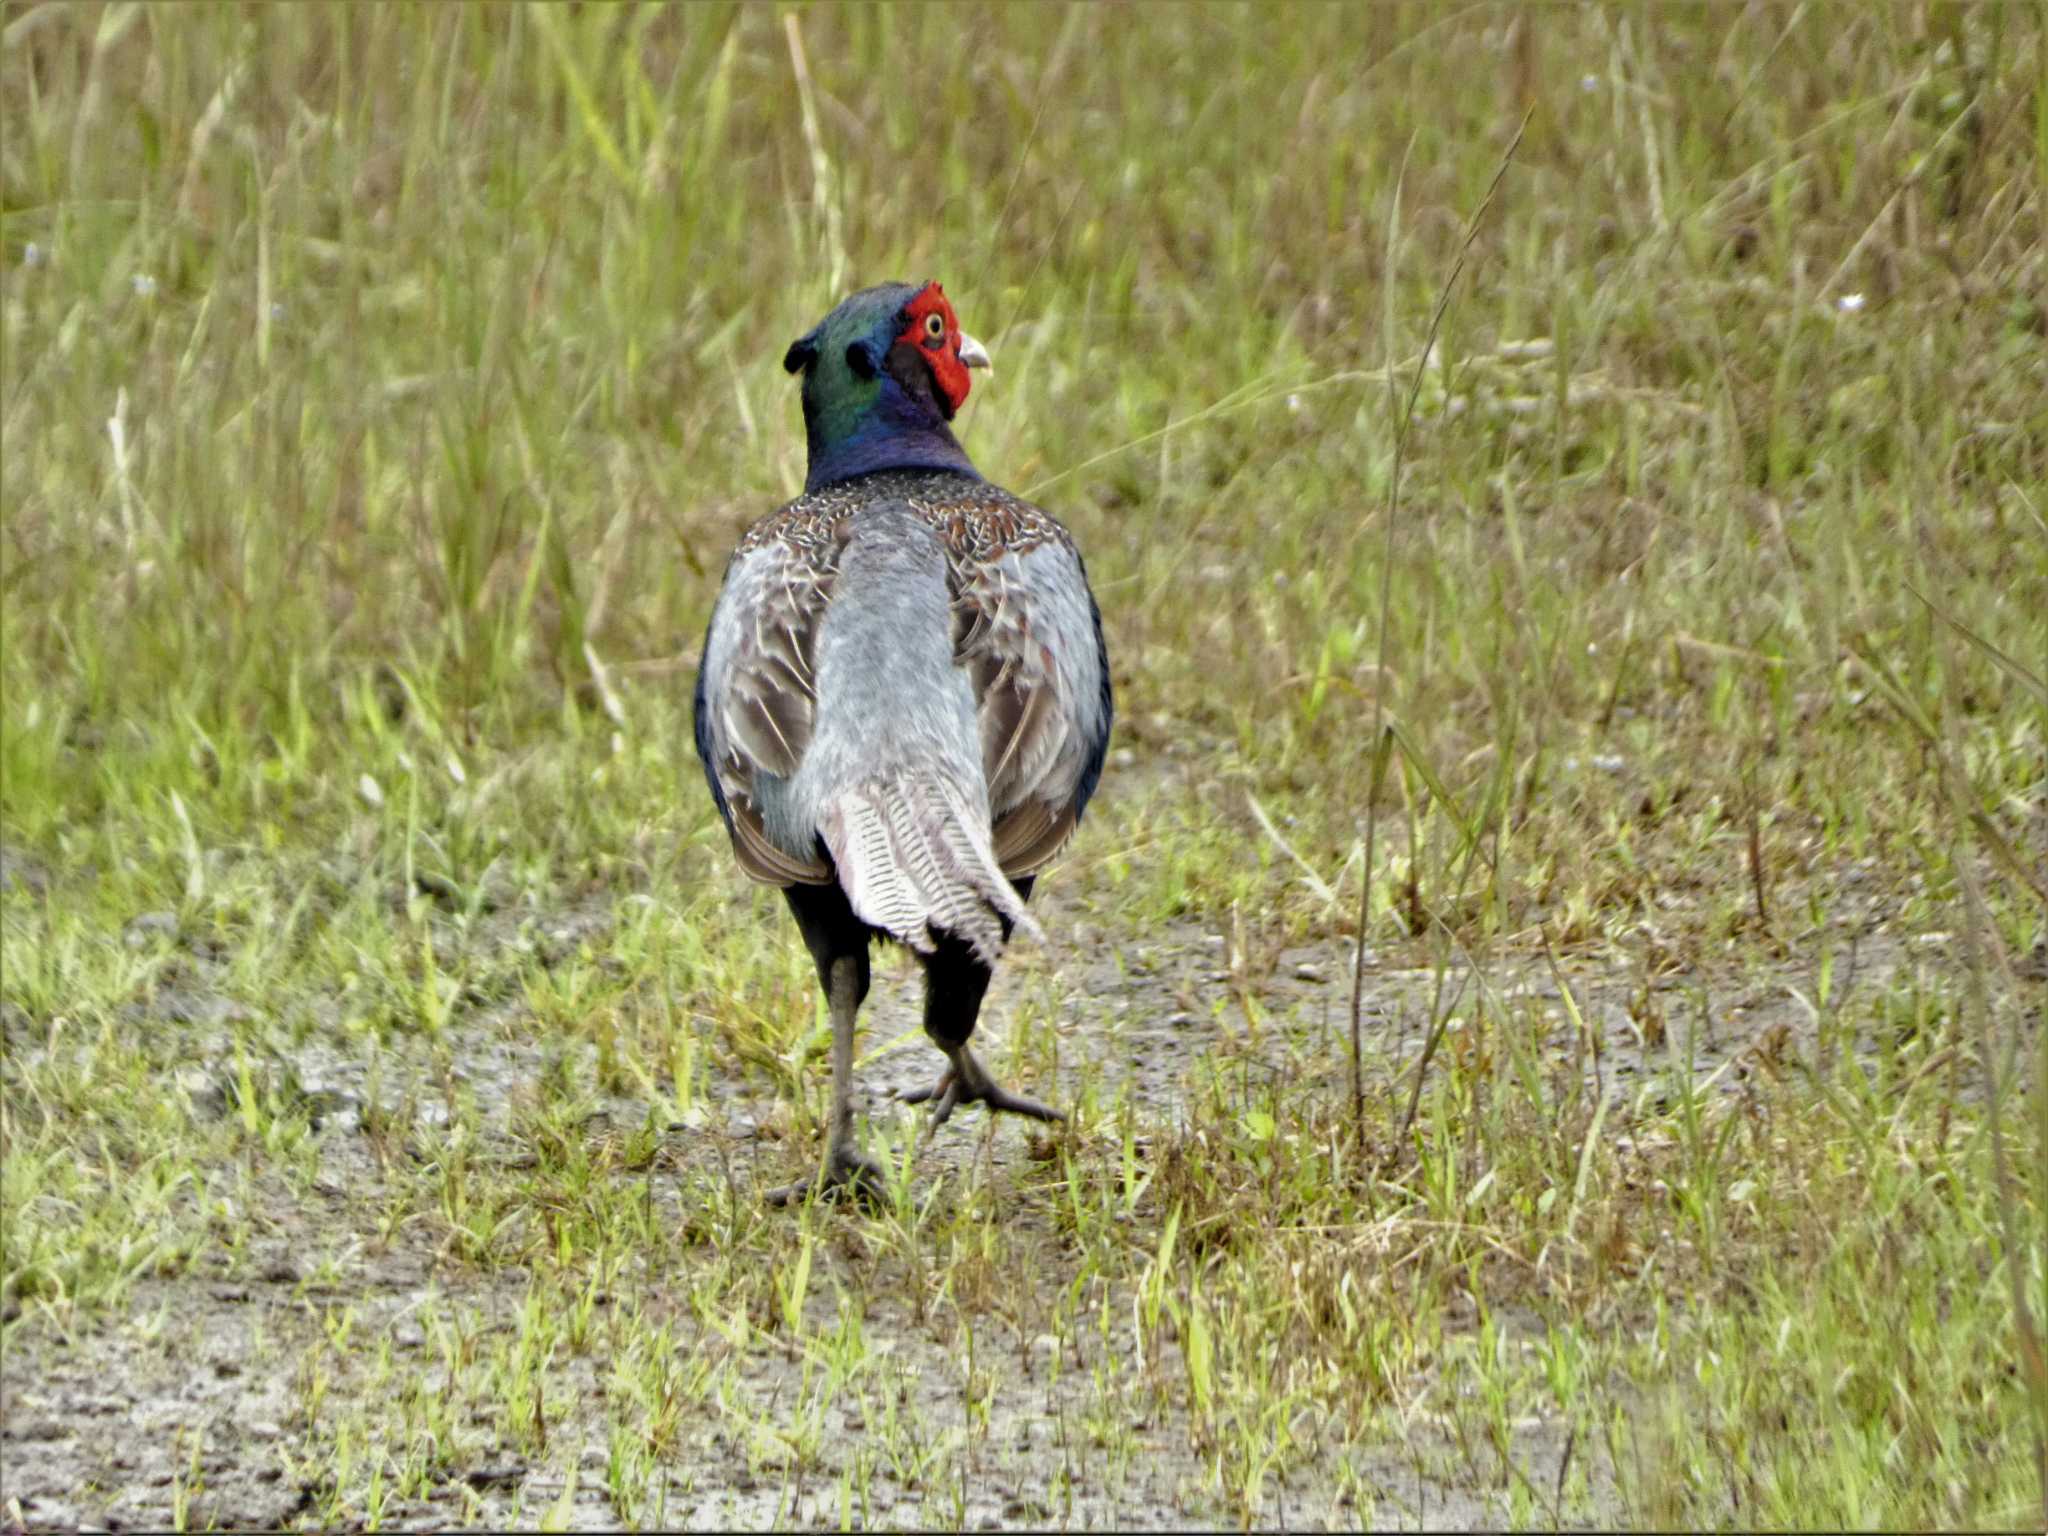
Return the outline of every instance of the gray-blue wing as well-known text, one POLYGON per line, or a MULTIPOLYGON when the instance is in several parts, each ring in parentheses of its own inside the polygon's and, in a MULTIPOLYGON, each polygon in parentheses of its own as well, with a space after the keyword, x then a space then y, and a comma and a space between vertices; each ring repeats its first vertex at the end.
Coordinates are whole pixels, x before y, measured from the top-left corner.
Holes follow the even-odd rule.
POLYGON ((778 886, 832 883, 830 866, 820 849, 794 850, 773 842, 762 820, 762 791, 793 776, 810 743, 817 702, 815 667, 817 634, 837 572, 838 543, 798 545, 771 538, 742 549, 733 559, 710 623, 699 680, 696 728, 698 748, 728 826, 739 863, 753 879, 778 886))
POLYGON ((1114 712, 1100 621, 1079 555, 1064 538, 1049 538, 952 566, 956 662, 969 670, 975 696, 996 856, 1005 874, 1014 879, 1035 873, 1052 860, 1071 837, 1100 774, 1114 712))

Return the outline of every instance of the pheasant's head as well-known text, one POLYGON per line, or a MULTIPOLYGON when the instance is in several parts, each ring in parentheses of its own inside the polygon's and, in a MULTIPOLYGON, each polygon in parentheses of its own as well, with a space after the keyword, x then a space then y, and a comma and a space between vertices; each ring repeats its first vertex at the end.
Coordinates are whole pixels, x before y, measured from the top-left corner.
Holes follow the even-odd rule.
POLYGON ((803 402, 810 452, 809 489, 854 475, 889 468, 942 468, 974 471, 947 426, 970 393, 969 369, 989 367, 987 351, 963 331, 938 282, 918 286, 901 283, 880 284, 850 296, 786 351, 784 367, 803 376, 803 402))

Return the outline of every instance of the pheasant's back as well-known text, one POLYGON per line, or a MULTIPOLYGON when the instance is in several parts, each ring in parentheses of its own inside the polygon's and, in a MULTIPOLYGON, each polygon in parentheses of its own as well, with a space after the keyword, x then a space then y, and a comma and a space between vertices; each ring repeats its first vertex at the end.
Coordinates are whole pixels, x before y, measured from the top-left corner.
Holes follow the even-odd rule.
POLYGON ((787 783, 761 786, 765 828, 773 842, 796 850, 823 843, 852 908, 863 920, 923 950, 950 932, 992 964, 1010 923, 1036 928, 1002 871, 992 844, 991 809, 973 670, 958 664, 954 596, 956 552, 930 516, 883 486, 839 516, 828 545, 834 557, 829 590, 811 649, 812 716, 807 750, 787 783))
POLYGON ((776 542, 820 560, 829 560, 851 531, 850 519, 863 510, 892 503, 903 506, 938 535, 957 577, 963 567, 991 565, 1008 555, 1023 554, 1048 543, 1073 547, 1070 535, 1058 520, 1034 505, 985 481, 950 472, 900 471, 866 476, 809 492, 750 526, 737 546, 736 558, 776 542))
POLYGON ((1071 537, 1051 515, 969 474, 892 470, 811 491, 750 528, 737 548, 711 625, 700 683, 698 746, 748 872, 783 884, 832 878, 822 847, 835 798, 882 783, 938 785, 990 844, 992 860, 1015 876, 1037 871, 1070 837, 1100 773, 1112 704, 1098 615, 1071 537))
POLYGON ((899 499, 880 499, 854 513, 839 553, 830 603, 820 621, 815 664, 817 703, 812 745, 797 775, 797 784, 822 799, 834 789, 906 769, 944 773, 981 797, 981 770, 974 699, 969 678, 955 665, 946 549, 927 521, 899 499))

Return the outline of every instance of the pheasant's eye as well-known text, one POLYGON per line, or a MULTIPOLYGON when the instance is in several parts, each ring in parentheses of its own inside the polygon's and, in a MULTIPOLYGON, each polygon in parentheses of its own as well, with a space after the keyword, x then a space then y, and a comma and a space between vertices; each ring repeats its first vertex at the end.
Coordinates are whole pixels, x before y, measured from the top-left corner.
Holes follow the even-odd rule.
POLYGON ((925 330, 928 338, 935 341, 943 339, 946 334, 946 324, 942 314, 935 311, 927 315, 925 322, 925 330))

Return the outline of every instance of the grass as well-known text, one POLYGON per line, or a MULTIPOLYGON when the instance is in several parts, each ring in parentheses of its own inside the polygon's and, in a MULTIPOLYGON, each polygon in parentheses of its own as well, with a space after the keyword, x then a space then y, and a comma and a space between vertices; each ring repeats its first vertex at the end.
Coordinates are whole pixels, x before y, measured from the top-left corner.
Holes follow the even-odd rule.
MULTIPOLYGON (((0 1479, 29 1524, 677 1523, 2022 1525, 2044 1514, 2047 1077, 2041 1021, 2048 827, 2047 32, 2031 6, 1442 8, 904 9, 15 6, 1 23, 0 1122, 7 1420, 0 1479), (803 437, 780 351, 854 282, 936 275, 998 362, 962 419, 976 461, 1074 527, 1104 608, 1121 711, 1104 797, 1044 895, 1054 946, 1012 956, 986 1019, 1002 1071, 1076 1108, 1059 1136, 952 1126, 931 1143, 877 1096, 865 1136, 893 1170, 884 1210, 765 1213, 754 1193, 815 1158, 826 1073, 815 987, 780 902, 738 877, 687 748, 687 698, 703 623, 735 534, 801 483, 803 437), (1363 1107, 1350 1098, 1348 977, 1365 913, 1363 1107), (1419 355, 1469 226, 1499 174, 1427 361, 1419 355), (1367 798, 1382 716, 1389 754, 1367 869, 1367 798)), ((892 961, 860 1042, 870 1087, 928 1068, 892 961)))

